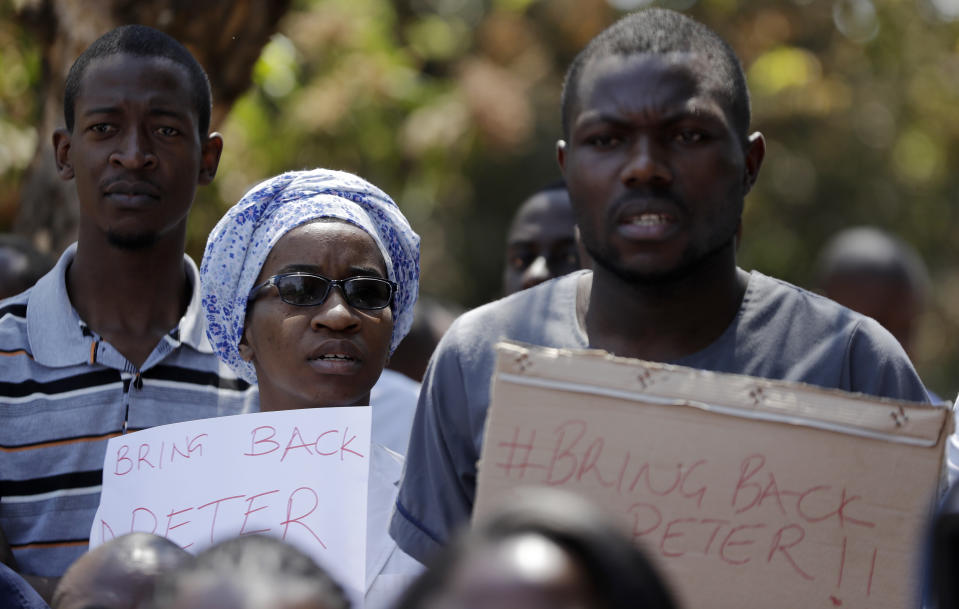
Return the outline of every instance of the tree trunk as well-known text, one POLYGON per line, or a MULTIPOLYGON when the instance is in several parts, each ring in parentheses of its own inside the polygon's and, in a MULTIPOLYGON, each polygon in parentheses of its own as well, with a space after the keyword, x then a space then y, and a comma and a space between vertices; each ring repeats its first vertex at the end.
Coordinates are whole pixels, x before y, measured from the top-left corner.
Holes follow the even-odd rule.
POLYGON ((290 0, 100 0, 93 2, 82 0, 27 0, 20 5, 18 16, 23 24, 37 34, 43 46, 44 89, 38 93, 42 98, 42 118, 38 130, 38 147, 24 178, 14 231, 30 238, 41 250, 57 254, 77 238, 78 205, 73 183, 61 181, 56 172, 52 144, 53 131, 64 125, 62 105, 65 78, 75 58, 100 35, 119 25, 137 23, 156 27, 180 41, 190 50, 207 72, 213 93, 212 127, 219 124, 235 101, 249 86, 252 69, 263 47, 275 31, 279 20, 289 7, 290 0))

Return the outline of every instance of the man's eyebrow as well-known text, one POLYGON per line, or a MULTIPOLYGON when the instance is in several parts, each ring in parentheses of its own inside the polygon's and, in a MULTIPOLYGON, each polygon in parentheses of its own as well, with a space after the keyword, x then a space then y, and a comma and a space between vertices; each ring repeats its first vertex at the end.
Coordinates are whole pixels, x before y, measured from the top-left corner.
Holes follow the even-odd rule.
POLYGON ((725 121, 724 116, 721 112, 717 113, 714 108, 708 106, 696 105, 695 104, 691 107, 686 107, 678 109, 672 113, 668 120, 675 122, 687 119, 691 119, 721 122, 725 121))
MULTIPOLYGON (((692 107, 680 106, 666 109, 656 115, 656 122, 667 125, 690 119, 714 121, 722 121, 722 119, 709 109, 697 106, 692 107)), ((627 126, 631 123, 628 118, 620 115, 602 112, 583 113, 580 120, 576 121, 574 128, 581 128, 604 123, 616 126, 627 126)))
POLYGON ((98 114, 107 114, 116 113, 120 111, 118 107, 114 106, 101 106, 88 109, 84 112, 83 111, 83 116, 86 116, 98 114))
POLYGON ((579 127, 590 126, 599 123, 610 123, 616 125, 623 125, 628 122, 623 117, 603 112, 597 112, 595 113, 582 113, 580 119, 576 121, 575 126, 579 127))
POLYGON ((149 112, 150 115, 155 116, 159 116, 172 118, 180 120, 186 120, 187 116, 186 112, 164 108, 152 108, 149 112))
MULTIPOLYGON (((149 111, 149 115, 174 118, 180 120, 187 120, 187 112, 164 108, 154 108, 149 111)), ((116 106, 101 106, 92 108, 83 111, 83 116, 87 116, 101 114, 113 114, 121 112, 120 108, 116 106)))

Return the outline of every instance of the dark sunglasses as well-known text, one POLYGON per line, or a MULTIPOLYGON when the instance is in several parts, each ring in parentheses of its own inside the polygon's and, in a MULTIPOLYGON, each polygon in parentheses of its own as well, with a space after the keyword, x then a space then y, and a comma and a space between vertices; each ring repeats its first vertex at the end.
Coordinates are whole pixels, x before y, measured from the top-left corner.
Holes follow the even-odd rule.
POLYGON ((397 286, 394 282, 381 278, 362 276, 336 280, 313 274, 300 272, 275 275, 251 290, 248 301, 254 300, 264 288, 275 286, 282 301, 288 304, 298 306, 315 306, 324 303, 333 287, 338 286, 341 290, 347 303, 356 309, 369 310, 377 310, 385 308, 391 304, 397 286))

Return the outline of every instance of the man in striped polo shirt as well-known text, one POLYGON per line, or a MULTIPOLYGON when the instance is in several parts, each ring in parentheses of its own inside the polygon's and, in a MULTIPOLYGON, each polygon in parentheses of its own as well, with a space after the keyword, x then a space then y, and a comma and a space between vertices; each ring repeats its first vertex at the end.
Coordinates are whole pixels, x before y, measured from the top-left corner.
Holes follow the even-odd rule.
MULTIPOLYGON (((106 441, 115 435, 163 424, 257 410, 256 390, 222 367, 206 339, 196 265, 184 253, 187 218, 197 187, 213 180, 223 145, 220 135, 208 133, 212 98, 205 72, 183 45, 157 30, 142 26, 123 26, 96 40, 74 63, 67 78, 64 103, 65 127, 54 134, 55 159, 61 179, 75 181, 80 207, 78 242, 66 250, 53 270, 27 291, 0 303, 0 526, 12 549, 17 569, 40 586, 45 578, 59 576, 86 549, 99 494, 106 441)), ((154 456, 143 456, 141 467, 159 466, 154 456)))

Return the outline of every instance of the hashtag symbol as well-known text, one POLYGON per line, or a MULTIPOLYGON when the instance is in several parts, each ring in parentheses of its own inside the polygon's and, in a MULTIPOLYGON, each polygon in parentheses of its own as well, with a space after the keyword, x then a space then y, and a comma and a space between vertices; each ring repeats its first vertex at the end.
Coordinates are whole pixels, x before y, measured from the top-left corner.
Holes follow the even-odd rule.
POLYGON ((513 438, 511 442, 502 441, 498 443, 499 448, 503 449, 507 449, 508 453, 505 462, 496 463, 496 466, 502 469, 508 478, 514 471, 517 471, 519 480, 523 478, 528 468, 541 468, 541 466, 530 462, 530 455, 534 445, 536 433, 535 429, 529 432, 528 438, 528 442, 524 443, 520 442, 520 429, 518 426, 514 428, 513 438))

